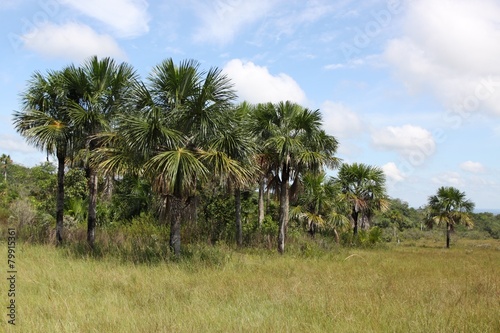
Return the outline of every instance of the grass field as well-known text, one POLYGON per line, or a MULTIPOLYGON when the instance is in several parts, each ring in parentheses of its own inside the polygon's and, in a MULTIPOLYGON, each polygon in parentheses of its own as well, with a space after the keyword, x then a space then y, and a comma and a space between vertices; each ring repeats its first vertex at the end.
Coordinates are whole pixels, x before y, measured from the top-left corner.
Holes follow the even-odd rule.
MULTIPOLYGON (((17 243, 16 311, 16 326, 7 324, 7 273, 2 269, 0 292, 3 312, 0 331, 13 332, 466 332, 500 333, 500 243, 496 241, 461 243, 448 250, 435 246, 393 246, 377 249, 337 249, 321 255, 304 256, 288 254, 282 256, 262 250, 249 252, 215 248, 218 260, 205 265, 202 260, 152 265, 136 265, 111 258, 76 258, 63 249, 17 243)), ((7 249, 6 243, 0 243, 3 249, 7 249)), ((208 258, 211 250, 206 248, 208 258)))

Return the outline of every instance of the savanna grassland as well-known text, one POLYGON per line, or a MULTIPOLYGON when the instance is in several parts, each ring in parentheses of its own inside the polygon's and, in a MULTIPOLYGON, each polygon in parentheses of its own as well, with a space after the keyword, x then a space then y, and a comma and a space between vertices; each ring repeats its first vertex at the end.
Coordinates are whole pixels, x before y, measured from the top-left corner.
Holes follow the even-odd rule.
MULTIPOLYGON (((337 248, 322 252, 278 254, 264 250, 235 251, 221 246, 192 249, 202 254, 193 259, 149 265, 127 263, 111 257, 93 258, 79 257, 67 249, 21 243, 17 245, 17 317, 15 326, 6 324, 6 315, 2 316, 2 328, 7 332, 482 332, 500 332, 500 244, 497 240, 481 241, 463 240, 450 249, 443 249, 441 243, 391 246, 369 249, 337 248)), ((5 310, 7 281, 2 277, 1 294, 5 310)))
POLYGON ((54 159, 33 167, 21 166, 4 153, 0 157, 0 246, 6 253, 0 263, 0 306, 4 312, 0 325, 5 332, 344 332, 500 332, 500 216, 489 212, 475 213, 475 203, 461 189, 444 186, 429 190, 427 204, 416 209, 401 199, 388 196, 384 168, 359 162, 345 163, 336 155, 340 142, 323 128, 323 113, 289 101, 252 104, 239 101, 230 79, 216 66, 204 71, 196 60, 185 60, 176 65, 171 57, 154 66, 143 81, 132 65, 94 56, 80 65, 72 64, 59 70, 33 73, 21 95, 20 111, 13 111, 13 127, 31 145, 54 159))

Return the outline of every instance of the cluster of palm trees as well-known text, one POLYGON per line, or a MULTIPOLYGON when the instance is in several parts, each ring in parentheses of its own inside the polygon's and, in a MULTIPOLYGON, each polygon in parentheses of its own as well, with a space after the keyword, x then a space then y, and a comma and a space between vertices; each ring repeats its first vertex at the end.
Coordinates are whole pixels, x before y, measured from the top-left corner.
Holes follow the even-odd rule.
MULTIPOLYGON (((278 227, 278 252, 284 253, 287 228, 290 218, 304 221, 313 237, 318 227, 330 224, 338 241, 338 229, 348 225, 356 237, 359 227, 367 229, 375 212, 387 210, 389 203, 385 188, 385 176, 380 168, 359 163, 343 164, 335 155, 338 145, 337 140, 322 129, 321 113, 288 101, 253 105, 248 103, 235 104, 236 95, 231 82, 218 68, 200 69, 200 64, 193 60, 180 61, 179 65, 168 59, 155 66, 145 81, 141 81, 132 67, 126 63, 116 63, 113 59, 92 57, 80 66, 71 65, 60 70, 33 74, 22 96, 22 110, 14 113, 14 126, 27 142, 57 158, 56 238, 59 245, 63 240, 64 202, 64 179, 67 168, 80 168, 85 170, 88 186, 87 241, 94 248, 99 179, 131 174, 147 179, 161 206, 160 223, 170 225, 170 248, 175 255, 180 255, 180 230, 187 211, 196 211, 196 193, 202 184, 218 185, 234 195, 237 245, 242 246, 241 191, 258 191, 258 224, 262 224, 265 217, 265 195, 272 191, 279 202, 278 227), (325 170, 339 168, 337 176, 327 179, 325 170)), ((469 215, 474 206, 458 189, 442 187, 429 199, 427 221, 429 225, 446 222, 447 228, 447 246, 449 246, 449 231, 458 223, 472 224, 469 215)), ((3 154, 1 163, 6 178, 6 165, 12 161, 3 154)))
POLYGON ((85 169, 88 185, 87 242, 93 249, 95 240, 98 177, 110 177, 131 173, 147 179, 152 183, 152 190, 162 204, 161 222, 170 223, 170 247, 175 255, 180 255, 180 231, 186 210, 196 209, 196 191, 202 183, 209 182, 222 186, 235 195, 236 238, 238 245, 242 245, 241 206, 241 190, 259 190, 259 224, 264 220, 264 194, 271 189, 279 199, 279 219, 278 252, 283 253, 290 214, 306 219, 311 232, 327 218, 333 221, 346 221, 346 216, 340 214, 341 207, 349 207, 356 234, 359 216, 369 220, 372 213, 387 206, 383 173, 379 168, 358 164, 341 164, 335 155, 338 144, 337 140, 322 129, 321 113, 288 101, 284 102, 253 105, 247 103, 235 104, 236 95, 231 82, 218 68, 200 69, 200 64, 192 59, 175 64, 170 58, 155 66, 145 81, 141 81, 132 67, 125 63, 118 64, 113 59, 92 57, 80 66, 71 65, 61 70, 33 74, 22 97, 22 110, 14 113, 14 127, 31 144, 56 157, 58 162, 58 184, 56 212, 56 238, 59 244, 63 241, 64 179, 66 167, 78 167, 85 169), (327 182, 324 173, 326 168, 336 168, 341 165, 338 177, 327 182), (335 207, 327 198, 337 198, 335 207), (291 209, 290 200, 299 208, 291 209))

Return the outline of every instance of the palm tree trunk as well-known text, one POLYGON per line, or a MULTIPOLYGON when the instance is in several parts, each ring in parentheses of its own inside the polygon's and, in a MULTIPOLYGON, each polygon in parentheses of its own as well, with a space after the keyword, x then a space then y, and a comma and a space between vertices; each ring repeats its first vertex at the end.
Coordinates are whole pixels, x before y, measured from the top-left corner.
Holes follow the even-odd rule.
POLYGON ((335 227, 333 230, 334 231, 335 239, 336 243, 339 244, 340 242, 339 235, 335 227))
POLYGON ((56 211, 56 237, 57 245, 61 245, 63 241, 62 235, 63 231, 64 211, 64 179, 65 157, 63 153, 58 152, 57 156, 58 160, 57 183, 57 188, 56 211))
POLYGON ((259 183, 259 189, 258 208, 258 223, 259 227, 261 227, 263 223, 265 217, 265 213, 264 196, 265 177, 262 177, 259 183))
POLYGON ((89 186, 89 195, 88 218, 87 241, 91 249, 94 249, 95 237, 96 219, 97 221, 96 213, 96 209, 98 189, 98 176, 96 171, 92 167, 89 171, 89 178, 88 182, 89 186))
POLYGON ((165 226, 167 226, 168 221, 169 207, 169 199, 168 195, 162 194, 160 194, 160 203, 159 220, 159 224, 165 226))
POLYGON ((104 190, 106 200, 110 201, 112 197, 114 189, 114 179, 113 175, 107 175, 104 180, 105 181, 104 190))
POLYGON ((287 163, 284 163, 283 167, 281 184, 280 195, 279 223, 278 248, 278 252, 283 255, 285 248, 285 239, 287 226, 289 218, 289 172, 287 163))
POLYGON ((449 222, 447 222, 446 229, 446 248, 449 248, 450 246, 450 226, 449 222))
POLYGON ((357 236, 358 230, 358 217, 359 213, 356 210, 354 206, 351 215, 354 224, 353 225, 353 236, 357 236))
POLYGON ((236 231, 236 239, 237 245, 238 247, 242 247, 243 243, 242 226, 241 215, 241 192, 239 188, 240 187, 236 187, 234 191, 235 201, 235 209, 236 231))
POLYGON ((170 249, 178 259, 180 257, 181 237, 180 230, 181 232, 182 210, 183 210, 182 205, 182 199, 178 197, 174 196, 169 196, 169 207, 170 213, 169 211, 170 223, 170 239, 169 243, 170 249))

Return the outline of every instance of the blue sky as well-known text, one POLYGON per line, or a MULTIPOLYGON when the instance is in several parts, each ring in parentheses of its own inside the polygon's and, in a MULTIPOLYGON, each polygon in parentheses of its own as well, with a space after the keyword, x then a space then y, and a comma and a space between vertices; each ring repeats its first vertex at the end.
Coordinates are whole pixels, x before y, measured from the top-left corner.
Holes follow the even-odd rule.
POLYGON ((32 166, 44 160, 44 155, 27 145, 12 127, 12 111, 20 109, 19 96, 33 72, 60 68, 72 63, 79 64, 91 55, 108 56, 131 63, 144 79, 153 66, 171 56, 174 60, 197 59, 206 70, 214 66, 222 68, 233 81, 241 101, 260 102, 291 100, 322 111, 325 129, 340 140, 339 156, 346 162, 364 163, 381 167, 387 175, 389 194, 419 207, 441 186, 454 186, 465 192, 478 208, 500 209, 500 2, 496 0, 394 0, 340 1, 230 0, 147 1, 143 0, 1 0, 0 5, 0 31, 2 50, 0 54, 0 153, 10 154, 16 163, 32 166))

